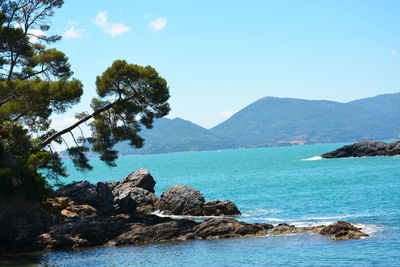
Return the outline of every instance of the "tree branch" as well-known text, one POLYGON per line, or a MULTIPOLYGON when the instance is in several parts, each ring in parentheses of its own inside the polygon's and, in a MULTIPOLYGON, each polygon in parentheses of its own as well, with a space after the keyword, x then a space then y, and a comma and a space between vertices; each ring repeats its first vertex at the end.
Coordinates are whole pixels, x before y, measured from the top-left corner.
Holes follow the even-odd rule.
POLYGON ((118 101, 118 100, 114 102, 109 104, 104 107, 97 110, 83 118, 77 121, 77 122, 70 126, 52 135, 42 142, 41 145, 43 147, 47 146, 50 143, 57 138, 66 133, 69 132, 80 125, 81 124, 101 113, 109 109, 115 104, 120 101, 118 101))

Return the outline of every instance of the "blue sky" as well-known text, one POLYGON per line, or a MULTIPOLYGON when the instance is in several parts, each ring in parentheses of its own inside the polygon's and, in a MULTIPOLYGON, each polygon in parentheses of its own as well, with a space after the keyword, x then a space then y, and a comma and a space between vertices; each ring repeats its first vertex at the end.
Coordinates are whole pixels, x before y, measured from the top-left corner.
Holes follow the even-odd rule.
POLYGON ((90 100, 95 94, 95 80, 115 59, 125 59, 130 63, 153 66, 167 81, 170 88, 172 110, 168 118, 180 117, 209 128, 225 120, 228 116, 264 96, 289 97, 309 99, 325 99, 343 102, 385 93, 400 92, 400 1, 264 1, 260 0, 200 1, 121 1, 88 1, 68 0, 52 19, 52 32, 65 36, 55 47, 67 54, 76 77, 83 82, 85 93, 80 104, 63 115, 54 117, 54 126, 61 127, 71 122, 74 113, 89 109, 90 100))

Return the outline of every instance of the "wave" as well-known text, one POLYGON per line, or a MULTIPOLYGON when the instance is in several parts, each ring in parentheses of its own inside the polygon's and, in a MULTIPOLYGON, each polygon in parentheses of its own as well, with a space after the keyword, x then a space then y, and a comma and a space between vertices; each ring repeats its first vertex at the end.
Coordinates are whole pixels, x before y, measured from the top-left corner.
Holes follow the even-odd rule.
POLYGON ((336 216, 318 217, 305 217, 301 219, 304 220, 337 220, 349 218, 369 217, 379 216, 375 214, 351 214, 349 215, 336 216))
MULTIPOLYGON (((241 216, 200 216, 178 215, 168 215, 158 210, 151 214, 161 217, 169 217, 175 219, 188 219, 193 220, 197 222, 201 222, 208 219, 225 217, 226 218, 235 218, 240 220, 240 222, 242 217, 246 222, 257 221, 261 221, 271 223, 275 226, 281 223, 287 223, 294 226, 298 227, 302 227, 327 226, 337 222, 337 220, 348 218, 369 217, 378 216, 373 214, 361 214, 338 216, 316 217, 307 217, 300 219, 286 219, 270 217, 257 217, 249 218, 250 214, 254 215, 256 213, 264 212, 264 214, 267 213, 281 212, 281 210, 276 210, 272 209, 270 210, 258 209, 254 211, 249 211, 241 216)), ((353 223, 356 227, 361 228, 361 230, 371 236, 374 236, 375 233, 382 231, 384 227, 373 224, 369 224, 353 223)))
POLYGON ((173 215, 165 214, 161 211, 157 210, 153 212, 150 214, 156 215, 160 217, 168 217, 174 219, 187 219, 192 220, 197 222, 201 222, 209 219, 216 218, 236 218, 239 216, 200 216, 182 215, 173 215))
POLYGON ((256 209, 254 210, 248 210, 240 216, 243 217, 250 217, 260 215, 264 215, 272 213, 279 213, 283 211, 279 209, 256 209))
POLYGON ((303 159, 301 160, 306 161, 311 161, 320 160, 324 159, 320 156, 314 156, 314 157, 303 159))

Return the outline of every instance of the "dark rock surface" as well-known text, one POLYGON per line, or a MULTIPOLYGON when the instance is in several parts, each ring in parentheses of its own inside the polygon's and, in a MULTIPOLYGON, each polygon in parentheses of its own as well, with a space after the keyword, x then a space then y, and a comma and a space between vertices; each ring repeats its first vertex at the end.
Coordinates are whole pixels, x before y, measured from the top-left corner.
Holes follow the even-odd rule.
POLYGON ((323 158, 335 158, 356 157, 360 157, 381 156, 393 156, 400 155, 400 141, 396 141, 391 143, 380 142, 374 141, 361 141, 351 145, 347 145, 328 153, 322 155, 323 158))
POLYGON ((343 221, 337 221, 339 222, 333 224, 326 227, 320 231, 320 234, 325 235, 331 235, 332 237, 332 241, 337 241, 353 239, 359 239, 362 237, 369 236, 360 230, 362 228, 358 228, 351 224, 347 222, 343 221))
POLYGON ((203 207, 203 215, 206 216, 221 216, 226 215, 233 216, 240 215, 241 213, 238 209, 236 205, 232 202, 228 200, 221 200, 223 201, 217 200, 213 200, 215 201, 206 202, 203 207))
POLYGON ((189 187, 180 185, 176 185, 167 189, 161 196, 158 203, 157 208, 165 214, 174 215, 206 216, 220 216, 227 215, 231 216, 240 215, 240 212, 234 203, 228 200, 223 200, 221 201, 217 200, 206 202, 202 194, 199 190, 189 187))
MULTIPOLYGON (((11 198, 0 198, 0 253, 7 252, 16 252, 49 249, 66 249, 105 245, 112 246, 139 244, 151 242, 194 239, 206 239, 227 238, 260 235, 272 235, 290 233, 320 233, 324 235, 330 235, 334 241, 360 238, 367 235, 358 228, 346 222, 340 221, 331 226, 300 227, 284 224, 274 225, 263 223, 257 223, 251 224, 224 217, 211 219, 200 222, 184 219, 178 220, 146 213, 153 211, 156 206, 168 208, 172 213, 204 215, 215 215, 240 214, 235 204, 227 200, 206 202, 199 190, 183 186, 175 186, 168 189, 159 200, 153 193, 144 188, 132 186, 132 180, 125 179, 120 182, 114 183, 99 183, 92 185, 87 182, 73 183, 62 188, 58 191, 55 197, 48 199, 41 205, 37 202, 25 200, 24 196, 15 196, 11 198)), ((141 170, 140 173, 147 173, 141 170)))
POLYGON ((202 194, 199 190, 189 187, 181 185, 176 185, 171 187, 164 191, 160 198, 158 205, 159 210, 163 211, 165 214, 184 215, 203 216, 202 209, 205 202, 204 196, 202 194))
POLYGON ((126 177, 114 188, 113 192, 118 191, 122 191, 126 190, 126 187, 130 188, 133 187, 139 187, 147 190, 153 193, 155 192, 154 187, 156 183, 153 178, 148 171, 147 169, 142 168, 130 174, 126 177))
POLYGON ((43 209, 39 203, 35 201, 27 200, 21 192, 12 196, 0 196, 0 254, 3 252, 9 252, 28 251, 39 250, 41 247, 37 244, 36 237, 42 233, 49 231, 50 227, 53 223, 50 215, 46 212, 43 209))

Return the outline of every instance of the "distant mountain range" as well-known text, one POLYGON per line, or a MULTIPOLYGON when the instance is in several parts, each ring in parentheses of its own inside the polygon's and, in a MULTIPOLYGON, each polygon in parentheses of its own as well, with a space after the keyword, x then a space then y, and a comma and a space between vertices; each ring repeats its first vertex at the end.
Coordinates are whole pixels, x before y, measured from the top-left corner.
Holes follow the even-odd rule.
POLYGON ((247 106, 222 123, 210 129, 206 129, 191 122, 178 118, 172 119, 162 118, 155 121, 153 129, 146 129, 139 133, 145 140, 145 146, 140 149, 133 149, 125 142, 117 144, 114 148, 122 154, 143 154, 226 149, 286 145, 344 142, 350 142, 364 140, 383 140, 399 138, 400 130, 400 93, 380 95, 374 97, 357 100, 346 103, 322 100, 308 100, 288 98, 265 97, 247 106))

